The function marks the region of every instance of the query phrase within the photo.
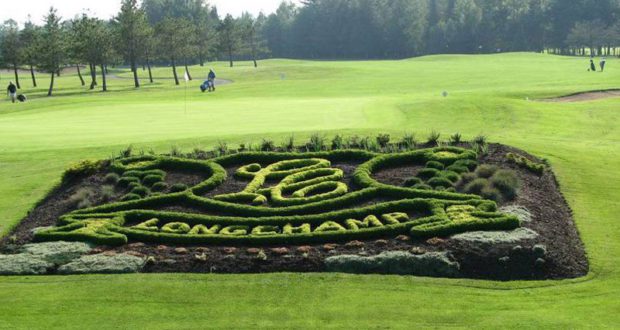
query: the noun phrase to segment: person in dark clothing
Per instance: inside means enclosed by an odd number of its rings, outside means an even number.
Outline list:
[[[8,95],[11,99],[12,103],[15,103],[17,99],[17,88],[15,84],[12,83],[14,82],[10,82],[8,87],[7,89],[7,93]]]
[[[606,63],[606,59],[607,58],[603,57],[600,62],[600,63],[601,72],[603,72],[605,68]]]
[[[591,58],[590,63],[590,69],[592,72],[596,72],[596,66],[594,62],[594,60],[595,59]]]
[[[208,75],[209,89],[208,87],[209,92],[211,92],[215,91],[215,81],[216,75],[212,68],[210,70]]]

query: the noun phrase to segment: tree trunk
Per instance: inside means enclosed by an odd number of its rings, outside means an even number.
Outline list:
[[[230,66],[232,69],[233,65],[233,58],[232,49],[229,48],[229,58]]]
[[[102,82],[102,90],[103,92],[107,92],[106,72],[105,65],[103,64],[101,64]]]
[[[105,69],[105,73],[108,74],[109,74],[108,66],[107,63],[104,67]]]
[[[172,59],[172,63],[173,73],[176,86],[177,85],[179,85],[179,81],[176,69],[176,64],[174,59]]]
[[[186,59],[184,65],[185,67],[185,71],[190,81],[192,81],[193,80],[190,71],[189,73],[188,63],[187,65],[187,61]]]
[[[91,77],[91,81],[90,90],[93,90],[97,84],[96,75],[96,67],[94,64],[90,64]]]
[[[19,80],[18,69],[16,64],[13,65],[13,66],[15,78],[15,83],[17,88],[20,89],[21,89],[20,83]]]
[[[51,74],[50,88],[49,86],[48,95],[46,96],[50,97],[52,96],[54,84],[55,74],[57,73],[53,72]]]
[[[61,73],[61,69],[59,68],[56,73],[56,76],[59,77],[60,77]]]
[[[35,73],[33,66],[34,65],[30,65],[30,69],[33,85],[33,87],[37,88],[37,83]]]
[[[135,59],[132,59],[131,64],[131,70],[132,68],[134,78],[134,82],[135,88],[139,88],[140,87],[140,83],[138,77],[136,63]]]
[[[254,67],[257,68],[258,67],[256,57],[253,57],[253,59]]]
[[[85,82],[81,73],[80,65],[78,64],[76,64],[77,73],[79,78],[81,82],[81,86],[85,86]]]
[[[149,77],[150,83],[153,83],[153,79],[151,67],[150,62],[151,61],[147,58],[146,62],[148,70]]]

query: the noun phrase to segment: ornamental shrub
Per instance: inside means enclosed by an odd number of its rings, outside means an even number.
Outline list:
[[[473,143],[477,144],[475,145],[483,146],[487,145],[487,137],[483,135],[479,135],[474,138]]]
[[[135,170],[131,170],[123,173],[123,177],[131,177],[140,179],[144,176],[144,172],[142,171]]]
[[[469,171],[468,167],[456,165],[451,165],[446,168],[446,170],[454,172],[458,174],[462,174],[470,172]]]
[[[433,130],[429,135],[427,138],[427,144],[432,145],[437,145],[439,141],[441,134]]]
[[[445,166],[441,163],[436,161],[430,161],[426,163],[426,167],[429,168],[431,168],[439,170],[444,170]]]
[[[490,182],[493,187],[500,191],[504,198],[508,200],[514,199],[519,185],[519,181],[516,175],[513,171],[507,170],[499,170],[490,178]]]
[[[140,183],[140,179],[136,177],[123,177],[118,180],[117,185],[120,187],[125,188],[129,187],[130,183],[134,182],[135,183]]]
[[[276,150],[276,148],[275,143],[271,140],[267,139],[263,139],[260,146],[260,150],[264,152],[272,152]]]
[[[138,182],[133,182],[129,183],[129,184],[127,188],[130,190],[132,190],[139,187],[142,187],[142,184]]]
[[[167,173],[165,171],[157,169],[152,170],[142,171],[143,176],[141,177],[145,177],[150,175],[154,175],[158,176],[165,177]]]
[[[388,145],[390,141],[390,135],[388,134],[380,134],[376,137],[376,141],[380,148],[385,149]]]
[[[115,196],[115,191],[114,186],[108,185],[103,185],[100,190],[103,201],[108,202],[114,198]]]
[[[415,148],[417,144],[417,142],[414,134],[408,133],[403,136],[403,137],[399,143],[399,145],[401,149],[410,150]]]
[[[424,183],[423,182],[420,178],[416,177],[412,177],[405,180],[404,185],[406,187],[412,187],[418,184]]]
[[[452,187],[453,184],[452,181],[445,177],[435,177],[428,180],[427,184],[434,188],[440,187],[447,188]]]
[[[293,135],[291,135],[282,143],[282,147],[284,151],[285,150],[289,152],[293,151],[295,148],[295,139]]]
[[[502,196],[501,192],[497,189],[488,185],[482,189],[482,190],[480,194],[483,198],[497,202],[499,202],[502,200]]]
[[[120,177],[118,174],[114,173],[108,173],[104,178],[104,183],[116,185],[120,179]]]
[[[489,184],[487,179],[479,178],[472,181],[465,186],[464,191],[469,194],[473,194],[480,195],[482,192]]]
[[[317,133],[316,133],[312,135],[311,134],[310,140],[308,144],[308,148],[310,151],[317,152],[321,151],[325,149],[325,138]]]
[[[147,188],[143,186],[139,187],[137,187],[132,189],[130,193],[133,194],[140,195],[138,196],[144,197],[148,196],[150,194],[150,190]]]
[[[148,175],[143,178],[142,183],[147,186],[151,186],[157,183],[164,181],[164,177],[162,176],[151,174],[153,175]]]
[[[175,184],[170,187],[170,191],[174,193],[179,192],[185,191],[188,189],[187,185],[180,183],[176,183],[178,184]]]
[[[152,191],[156,192],[160,192],[164,191],[168,189],[168,184],[164,182],[156,182],[151,188]]]
[[[481,178],[490,178],[498,169],[498,167],[493,165],[480,165],[476,170],[476,175]]]
[[[454,145],[459,145],[462,140],[462,135],[459,133],[454,133],[450,138],[450,143]]]
[[[94,174],[104,165],[102,161],[85,160],[78,163],[72,165],[63,173],[62,182],[68,182],[72,180]]]
[[[471,173],[469,172],[461,175],[461,179],[459,183],[459,186],[463,186],[477,179],[477,175],[475,173]]]
[[[460,175],[455,172],[451,171],[442,171],[440,174],[440,176],[449,180],[453,183],[457,183],[460,179]]]
[[[505,156],[509,161],[521,167],[526,169],[531,172],[540,176],[544,174],[545,169],[545,165],[536,163],[522,156],[513,153],[509,153]]]
[[[477,161],[470,159],[460,159],[462,160],[457,160],[453,165],[457,166],[461,166],[466,167],[471,171],[475,170],[478,166],[479,165]]]
[[[429,185],[422,183],[412,186],[411,188],[421,190],[434,190],[432,189],[434,188]]]
[[[141,199],[142,197],[139,195],[131,193],[130,193],[126,195],[120,200],[123,201],[132,201]]]
[[[430,168],[424,168],[418,172],[416,176],[421,179],[426,180],[427,180],[434,177],[439,175],[440,171],[436,169]]]
[[[332,139],[331,144],[331,148],[332,150],[336,150],[343,149],[344,142],[343,139],[344,138],[340,135],[338,134]]]

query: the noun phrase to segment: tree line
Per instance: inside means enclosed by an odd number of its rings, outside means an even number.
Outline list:
[[[106,74],[108,65],[128,65],[133,73],[133,82],[137,89],[141,84],[137,69],[148,70],[148,81],[153,82],[151,67],[155,64],[170,65],[175,84],[180,84],[176,68],[181,67],[191,80],[189,65],[219,59],[226,59],[232,67],[237,59],[252,60],[256,67],[258,58],[277,57],[312,59],[358,59],[399,58],[442,53],[490,53],[508,51],[544,51],[568,55],[616,55],[620,46],[620,0],[304,0],[298,6],[284,0],[275,13],[255,17],[246,13],[236,19],[230,15],[221,18],[216,9],[206,0],[122,0],[120,12],[110,21],[83,14],[70,20],[62,20],[52,7],[40,27],[27,21],[21,29],[15,21],[9,20],[0,27],[0,65],[14,70],[16,85],[20,88],[19,69],[28,68],[33,86],[37,86],[36,73],[43,72],[52,75],[48,95],[52,96],[55,78],[67,64],[75,66],[82,86],[87,84],[81,68],[85,68],[91,90],[100,85],[103,91],[107,90]]]
[[[620,1],[616,0],[304,0],[301,8],[284,2],[274,14],[268,16],[264,26],[263,34],[272,55],[278,57],[352,59],[381,58],[402,58],[432,54],[461,53],[469,54],[514,51],[547,51],[560,54],[581,54],[587,51],[593,55],[614,54],[620,45]]]
[[[27,21],[22,28],[13,20],[6,21],[0,28],[0,65],[13,71],[17,87],[21,89],[19,71],[26,66],[30,72],[33,87],[37,87],[37,71],[51,74],[48,96],[53,94],[55,77],[60,76],[62,69],[69,65],[75,67],[82,86],[89,84],[91,90],[100,85],[103,91],[107,91],[107,81],[108,65],[127,64],[133,73],[133,81],[136,88],[142,86],[138,71],[140,67],[148,71],[149,82],[153,83],[152,64],[166,64],[171,66],[175,84],[179,85],[178,67],[182,67],[191,80],[189,65],[197,63],[203,65],[208,60],[215,59],[219,56],[226,56],[232,67],[237,56],[253,59],[256,66],[259,57],[268,53],[260,34],[263,15],[257,18],[247,14],[235,19],[229,14],[221,20],[216,9],[203,0],[145,0],[140,3],[136,0],[122,0],[120,12],[111,20],[103,20],[84,13],[72,19],[62,21],[54,7],[50,9],[41,27]]]

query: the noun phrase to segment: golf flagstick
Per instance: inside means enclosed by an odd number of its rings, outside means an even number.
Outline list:
[[[186,69],[185,71],[184,77],[185,83],[185,114],[187,114],[187,86],[189,79],[189,75]]]

